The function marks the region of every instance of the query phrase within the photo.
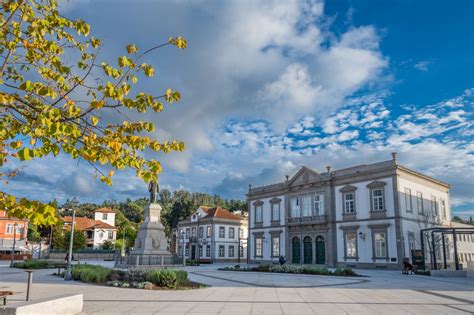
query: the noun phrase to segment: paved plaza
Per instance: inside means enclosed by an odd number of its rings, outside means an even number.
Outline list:
[[[474,285],[472,279],[458,278],[438,278],[412,275],[406,276],[397,271],[377,270],[358,270],[364,277],[337,277],[220,271],[216,270],[217,264],[197,267],[187,267],[191,280],[209,285],[210,287],[196,290],[154,291],[116,288],[90,285],[72,281],[67,282],[53,275],[54,270],[42,270],[35,272],[32,298],[36,299],[65,294],[84,293],[84,314],[261,314],[332,314],[470,314],[474,313]],[[10,290],[16,293],[11,299],[14,303],[25,298],[27,274],[21,270],[0,266],[0,290]]]

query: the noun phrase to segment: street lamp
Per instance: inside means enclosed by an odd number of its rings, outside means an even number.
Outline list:
[[[182,243],[182,247],[183,263],[184,268],[186,265],[185,248],[185,234],[184,230],[185,229],[181,230]]]
[[[74,232],[75,218],[76,210],[77,206],[79,203],[76,198],[75,196],[71,202],[73,212],[72,215],[72,219],[70,235],[70,239],[68,255],[67,260],[67,268],[64,279],[66,281],[70,281],[72,278],[72,261],[73,241]]]
[[[201,216],[201,213],[197,213],[197,240],[198,250],[197,257],[196,261],[199,262],[200,256],[200,248],[202,248],[199,241],[200,239],[200,235],[199,224]]]
[[[18,224],[16,223],[14,223],[14,236],[13,241],[12,252],[11,259],[10,268],[13,268],[14,266],[14,259],[16,243],[16,232]]]

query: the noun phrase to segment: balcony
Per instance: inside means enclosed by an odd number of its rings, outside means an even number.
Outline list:
[[[320,224],[327,223],[327,215],[312,215],[314,216],[299,217],[293,218],[289,217],[286,221],[288,225],[308,224]]]

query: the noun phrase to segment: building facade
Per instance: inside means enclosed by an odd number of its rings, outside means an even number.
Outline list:
[[[333,171],[328,166],[326,171],[321,173],[303,166],[292,178],[287,177],[284,182],[256,188],[249,187],[247,198],[249,205],[249,254],[251,262],[277,262],[280,255],[286,256],[287,262],[363,268],[399,268],[404,258],[410,258],[411,249],[420,249],[420,229],[434,226],[449,226],[451,216],[449,194],[449,185],[398,164],[395,152],[391,160],[367,165],[361,165]]]
[[[29,249],[26,248],[27,244],[28,220],[24,219],[20,219],[9,217],[5,210],[0,210],[0,257],[3,257],[5,254],[5,259],[9,259],[13,248],[14,238],[15,240],[15,253],[19,254],[20,253],[25,252]]]
[[[117,229],[115,226],[115,212],[109,208],[101,208],[94,211],[94,220],[86,217],[75,217],[75,229],[84,233],[86,240],[87,247],[98,248],[103,247],[105,240],[115,244]],[[63,218],[64,222],[64,230],[69,230],[72,222],[72,217],[68,216]]]
[[[186,258],[203,262],[236,261],[246,261],[247,257],[247,234],[248,222],[246,217],[233,214],[227,210],[220,207],[213,207],[215,208],[201,206],[189,217],[179,222],[177,226],[173,231],[171,251],[178,256],[183,257],[183,249]]]

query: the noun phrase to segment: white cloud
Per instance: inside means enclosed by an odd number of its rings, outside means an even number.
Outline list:
[[[433,63],[429,61],[418,61],[414,66],[414,68],[421,71],[426,72],[430,69],[427,68]]]

